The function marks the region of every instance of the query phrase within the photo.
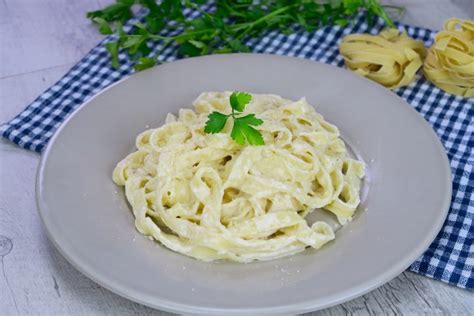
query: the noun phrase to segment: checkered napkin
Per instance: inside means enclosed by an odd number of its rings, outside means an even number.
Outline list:
[[[465,99],[443,92],[420,77],[416,82],[407,87],[397,89],[396,93],[414,107],[432,126],[443,143],[450,161],[453,178],[453,186],[452,201],[448,216],[441,231],[425,253],[411,265],[410,270],[463,288],[474,289],[474,248],[473,244],[474,230],[473,222],[474,214],[474,175],[473,171],[474,157],[473,151],[474,143],[473,133],[474,99]],[[106,87],[133,72],[132,64],[127,59],[124,53],[120,55],[121,66],[118,70],[112,68],[104,44],[113,40],[113,36],[109,36],[90,52],[61,79],[41,95],[15,118],[0,127],[1,135],[22,147],[39,153],[44,149],[52,135],[65,118],[86,100]],[[343,67],[343,60],[338,51],[338,45],[344,36],[351,33],[369,32],[375,34],[382,29],[383,25],[380,20],[370,28],[361,16],[349,26],[343,28],[338,26],[322,28],[314,32],[297,31],[289,36],[275,31],[270,32],[257,39],[250,39],[247,43],[255,53],[270,53],[305,58]],[[400,25],[398,27],[407,31],[408,35],[424,42],[427,47],[431,45],[435,32],[422,28]],[[170,46],[161,53],[160,59],[167,62],[177,59],[176,46]],[[152,45],[155,52],[162,44],[158,42]],[[198,13],[187,11],[187,17],[193,17]]]

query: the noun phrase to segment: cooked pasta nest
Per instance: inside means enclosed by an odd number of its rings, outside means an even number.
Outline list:
[[[429,51],[423,67],[424,74],[426,78],[441,89],[450,93],[466,97],[470,97],[474,96],[474,20],[462,20],[454,18],[446,21],[444,25],[444,30],[437,33],[433,44]]]
[[[194,102],[194,110],[182,108],[177,116],[169,114],[163,126],[145,131],[136,138],[137,150],[118,163],[113,173],[114,183],[125,187],[125,195],[134,213],[136,229],[143,234],[151,237],[174,251],[206,261],[222,259],[243,262],[255,260],[268,260],[294,254],[310,247],[317,249],[336,237],[329,223],[320,220],[310,225],[304,219],[309,212],[331,212],[342,225],[349,222],[360,202],[359,191],[364,172],[364,163],[349,157],[337,127],[329,123],[303,99],[295,102],[273,95],[261,95],[255,94],[244,112],[255,113],[265,122],[259,128],[265,141],[264,146],[241,146],[232,140],[229,132],[232,127],[230,120],[220,134],[205,134],[203,128],[208,115],[215,110],[227,113],[231,111],[228,99],[231,92],[204,92]]]
[[[358,74],[377,82],[388,88],[392,89],[408,85],[415,80],[416,74],[423,64],[423,59],[426,54],[425,48],[422,42],[415,40],[404,33],[394,29],[385,29],[377,35],[363,34],[353,34],[345,36],[340,45],[339,49],[347,67]]]

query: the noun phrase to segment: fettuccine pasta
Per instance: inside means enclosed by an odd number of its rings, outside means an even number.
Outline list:
[[[169,113],[164,126],[144,131],[136,139],[137,150],[118,163],[113,173],[114,183],[125,187],[126,197],[132,208],[138,232],[153,238],[174,251],[206,261],[222,259],[242,262],[273,259],[297,253],[308,247],[319,248],[336,237],[327,222],[320,221],[309,225],[304,218],[309,212],[326,210],[334,214],[342,225],[349,222],[360,202],[359,192],[365,164],[349,157],[337,128],[323,119],[304,99],[294,102],[275,95],[254,95],[244,112],[255,113],[265,122],[259,128],[266,144],[262,146],[243,146],[234,142],[230,136],[231,121],[220,134],[205,134],[203,128],[209,114],[213,111],[230,112],[229,92],[205,92],[194,101],[194,109],[181,109],[177,117]]]
[[[470,97],[474,96],[474,21],[470,20],[462,20],[453,18],[446,21],[444,26],[444,30],[436,34],[434,44],[429,50],[423,68],[424,73],[426,78],[441,89],[450,93],[466,97]]]
[[[368,78],[381,84],[388,88],[392,89],[408,85],[413,81],[418,70],[423,65],[423,59],[426,54],[425,48],[422,42],[413,39],[395,29],[386,29],[378,35],[362,34],[355,34],[347,35],[341,42],[339,49],[347,67],[358,74]]]

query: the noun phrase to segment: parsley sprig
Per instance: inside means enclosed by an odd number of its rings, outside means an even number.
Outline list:
[[[204,131],[211,134],[218,133],[223,130],[229,118],[233,119],[233,125],[231,133],[231,138],[237,143],[244,146],[246,142],[251,145],[264,145],[264,141],[261,133],[252,126],[260,126],[264,121],[256,117],[255,114],[250,114],[243,116],[242,112],[244,111],[246,106],[250,103],[252,97],[250,94],[243,92],[233,92],[230,97],[229,100],[232,110],[231,114],[226,114],[215,111],[208,115],[208,120],[205,126]]]
[[[98,25],[99,31],[103,34],[116,34],[116,40],[107,44],[106,48],[111,56],[112,64],[115,68],[120,67],[119,52],[124,50],[130,59],[136,61],[135,70],[141,70],[151,67],[160,61],[159,57],[167,47],[174,44],[178,46],[178,53],[182,56],[195,56],[216,53],[245,52],[249,51],[246,40],[272,30],[279,30],[287,34],[293,33],[299,28],[311,32],[323,25],[334,24],[345,26],[354,18],[358,12],[365,11],[369,23],[377,16],[381,17],[389,27],[394,24],[378,0],[327,0],[323,1],[309,0],[219,0],[210,1],[202,0],[115,0],[117,1],[101,10],[88,12],[87,16]],[[134,23],[130,32],[125,32],[122,26],[133,17],[132,7],[143,7],[146,12],[141,22]],[[150,43],[159,41],[163,44],[158,52],[152,52]],[[194,11],[196,18],[189,18],[183,14],[185,9]],[[210,3],[204,11],[201,4]]]

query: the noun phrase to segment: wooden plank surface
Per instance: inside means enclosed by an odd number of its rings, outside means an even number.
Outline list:
[[[88,279],[71,266],[54,248],[46,237],[36,210],[34,187],[35,172],[39,159],[38,155],[18,148],[6,141],[0,140],[0,315],[170,315],[126,300],[104,289]],[[100,8],[111,0],[84,0],[78,1],[56,0],[2,0],[0,6],[0,122],[4,122],[13,117],[39,94],[57,80],[90,49],[102,38],[84,17],[85,12]],[[410,272],[405,272],[387,284],[361,297],[335,307],[312,313],[314,315],[413,315],[417,314],[436,315],[470,315],[474,309],[474,294]],[[405,6],[408,10],[403,22],[435,29],[440,28],[443,20],[452,16],[474,18],[474,2],[470,0],[392,0],[387,2]]]

